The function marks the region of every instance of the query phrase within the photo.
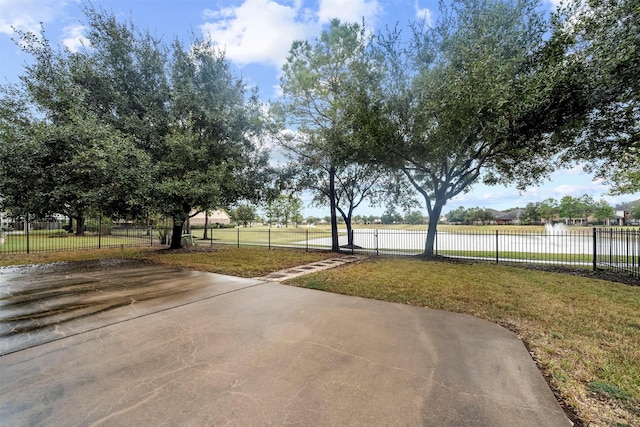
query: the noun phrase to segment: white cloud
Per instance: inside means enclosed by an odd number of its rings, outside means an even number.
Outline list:
[[[283,92],[282,88],[280,84],[277,84],[272,86],[273,96],[277,99],[282,97],[283,96]]]
[[[364,18],[367,23],[373,23],[382,10],[377,0],[353,0],[346,2],[339,0],[320,0],[316,10],[304,6],[302,0],[244,0],[241,4],[222,8],[215,10],[208,9],[203,12],[203,18],[208,21],[200,27],[203,33],[209,36],[225,50],[228,59],[240,66],[252,63],[264,64],[280,68],[284,62],[293,41],[310,38],[319,34],[322,26],[334,18],[349,22],[354,21],[359,22]]]
[[[320,0],[319,5],[319,9],[317,13],[318,18],[321,23],[328,23],[334,18],[338,18],[342,21],[349,22],[360,22],[364,19],[367,26],[371,26],[383,10],[377,0],[352,0],[348,1],[340,0]]]
[[[582,187],[584,186],[580,186],[564,184],[556,187],[553,190],[554,193],[561,195],[572,195],[580,193]]]
[[[418,0],[414,0],[414,7],[416,15],[416,18],[420,20],[424,19],[426,24],[426,25],[431,26],[433,25],[433,15],[430,9],[428,8],[424,8],[420,7]]]
[[[569,175],[581,175],[586,173],[584,169],[584,165],[577,165],[565,171],[566,174]]]
[[[293,39],[305,39],[320,28],[316,24],[304,20],[306,12],[299,4],[285,5],[273,0],[245,0],[240,6],[232,6],[215,11],[207,10],[204,17],[213,20],[201,26],[203,33],[209,36],[225,50],[228,59],[240,65],[245,65],[251,63],[260,63],[279,67],[283,64]]]
[[[59,9],[64,3],[57,1],[27,0],[0,0],[0,32],[12,36],[14,35],[14,28],[24,31],[32,32],[37,34],[40,30],[40,23],[47,23],[53,21],[56,17]]]
[[[499,191],[479,191],[466,193],[455,196],[446,206],[451,209],[451,206],[463,206],[467,208],[479,206],[485,208],[503,209],[505,206],[510,207],[515,207],[522,199],[520,195],[517,191],[506,189]]]
[[[76,52],[83,46],[89,46],[90,44],[89,40],[83,36],[83,32],[86,28],[85,26],[77,24],[79,25],[71,25],[63,28],[63,38],[62,43],[72,52]]]
[[[553,188],[552,192],[561,196],[570,195],[575,197],[579,197],[585,194],[594,195],[608,192],[610,188],[605,181],[599,180],[595,180],[589,185],[574,185],[566,184],[557,186]]]

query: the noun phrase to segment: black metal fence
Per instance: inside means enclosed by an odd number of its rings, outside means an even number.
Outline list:
[[[535,231],[529,232],[517,230],[468,231],[462,230],[437,231],[434,250],[437,255],[459,258],[489,260],[497,263],[504,262],[540,263],[553,265],[607,270],[640,278],[640,229],[589,228],[549,229],[545,232]],[[80,236],[67,231],[68,225],[63,222],[43,223],[31,223],[19,230],[12,230],[0,232],[0,254],[116,247],[135,247],[168,244],[167,226],[155,226],[149,223],[131,223],[107,221],[99,219],[85,221],[84,235]],[[224,244],[238,246],[260,246],[270,248],[298,248],[306,250],[331,250],[331,232],[325,229],[305,228],[241,228],[207,229],[195,229],[182,242],[203,245]],[[339,237],[339,244],[344,252],[374,255],[417,255],[423,253],[427,230],[377,229],[354,229],[350,246],[346,232],[342,230]]]
[[[640,279],[640,230],[608,229],[593,229],[593,269],[601,268],[613,271],[619,273],[626,273]]]
[[[496,262],[516,262],[610,270],[640,278],[640,229],[571,228],[567,229],[550,229],[545,232],[535,231],[530,232],[502,230],[482,231],[437,231],[434,250],[437,255],[458,258],[486,260]],[[207,241],[198,240],[202,235],[195,236],[199,244],[226,244],[238,246],[254,246],[303,248],[307,250],[327,250],[331,248],[331,233],[326,230],[287,228],[267,229],[236,228],[230,229],[210,230]],[[352,246],[344,229],[339,237],[339,244],[344,252],[374,255],[417,255],[424,252],[427,230],[375,229],[354,229],[352,233]]]
[[[0,254],[13,254],[54,251],[93,249],[121,247],[137,247],[161,244],[166,238],[167,231],[166,227],[158,227],[146,222],[136,222],[114,221],[104,218],[90,218],[85,220],[80,233],[67,220],[49,221],[17,221],[9,223],[4,222],[3,227],[0,231]]]

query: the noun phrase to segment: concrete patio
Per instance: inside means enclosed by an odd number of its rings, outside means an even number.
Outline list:
[[[496,325],[470,316],[302,289],[255,279],[245,279],[123,261],[100,262],[0,269],[0,421],[9,426],[132,425],[334,425],[529,426],[571,426],[521,341],[512,333]]]

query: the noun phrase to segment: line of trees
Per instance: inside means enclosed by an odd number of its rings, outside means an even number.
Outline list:
[[[580,197],[564,196],[559,200],[549,198],[541,202],[535,203],[530,203],[525,207],[521,219],[526,222],[531,223],[537,222],[543,219],[547,222],[551,222],[557,220],[565,220],[571,223],[575,220],[584,220],[585,224],[589,222],[589,218],[593,218],[596,221],[604,223],[614,218],[616,213],[614,208],[606,200],[602,199],[596,201],[589,195],[586,194]]]
[[[267,221],[271,227],[273,223],[287,227],[290,222],[294,223],[296,227],[303,221],[302,213],[301,212],[303,203],[301,199],[292,195],[286,195],[282,194],[271,200],[267,204],[265,211]]]
[[[591,221],[605,223],[615,217],[616,213],[615,209],[605,199],[594,200],[592,196],[586,194],[580,197],[564,196],[559,200],[548,198],[541,202],[528,203],[522,210],[519,221],[523,224],[535,224],[543,222],[550,223],[558,221],[565,221],[572,223],[578,220],[586,224]],[[444,215],[449,223],[484,223],[496,220],[495,215],[492,211],[478,207],[472,208],[466,208],[461,206]],[[640,219],[640,200],[633,205],[633,209],[630,213],[631,218]],[[507,211],[515,210],[520,208],[514,208]]]
[[[489,222],[495,219],[495,217],[493,213],[485,209],[479,207],[467,208],[461,206],[456,209],[449,212],[444,216],[449,223],[461,223],[468,224],[483,223]]]
[[[549,18],[537,0],[455,0],[442,5],[437,23],[414,22],[404,31],[398,27],[375,33],[360,24],[334,21],[314,41],[294,41],[281,74],[282,99],[267,108],[237,75],[213,41],[194,38],[186,44],[176,38],[169,43],[88,4],[84,6],[88,44],[77,52],[53,48],[43,34],[17,33],[17,45],[33,56],[18,86],[3,86],[0,92],[0,208],[16,216],[63,213],[81,223],[88,212],[134,217],[150,213],[173,218],[173,247],[179,246],[181,229],[191,212],[277,201],[279,193],[313,190],[316,204],[329,205],[333,250],[339,250],[337,229],[338,215],[350,231],[355,209],[364,201],[411,210],[417,193],[427,211],[429,229],[425,243],[425,255],[432,255],[437,223],[447,201],[481,181],[488,184],[516,184],[520,189],[538,183],[559,166],[586,161],[596,174],[615,183],[618,193],[640,190],[640,110],[638,102],[640,51],[636,49],[640,11],[632,0],[615,1],[575,0]],[[291,158],[291,165],[278,173],[268,166],[268,152],[261,143],[266,137],[278,141]]]

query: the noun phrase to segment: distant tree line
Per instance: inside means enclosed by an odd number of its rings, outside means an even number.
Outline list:
[[[592,196],[586,194],[580,197],[564,196],[559,200],[549,198],[541,202],[528,203],[522,210],[519,220],[521,224],[528,224],[551,223],[561,221],[572,223],[577,220],[585,224],[592,222],[604,224],[615,217],[616,211],[606,200],[602,199],[595,201]],[[448,222],[470,224],[492,222],[496,217],[492,211],[478,207],[470,208],[459,207],[444,215]],[[636,201],[630,213],[631,218],[640,219],[640,201]],[[503,212],[513,211],[520,208],[513,208]]]
[[[494,219],[494,214],[487,210],[479,207],[467,208],[461,206],[449,212],[444,216],[449,223],[455,223],[470,224],[481,223],[483,224]]]

